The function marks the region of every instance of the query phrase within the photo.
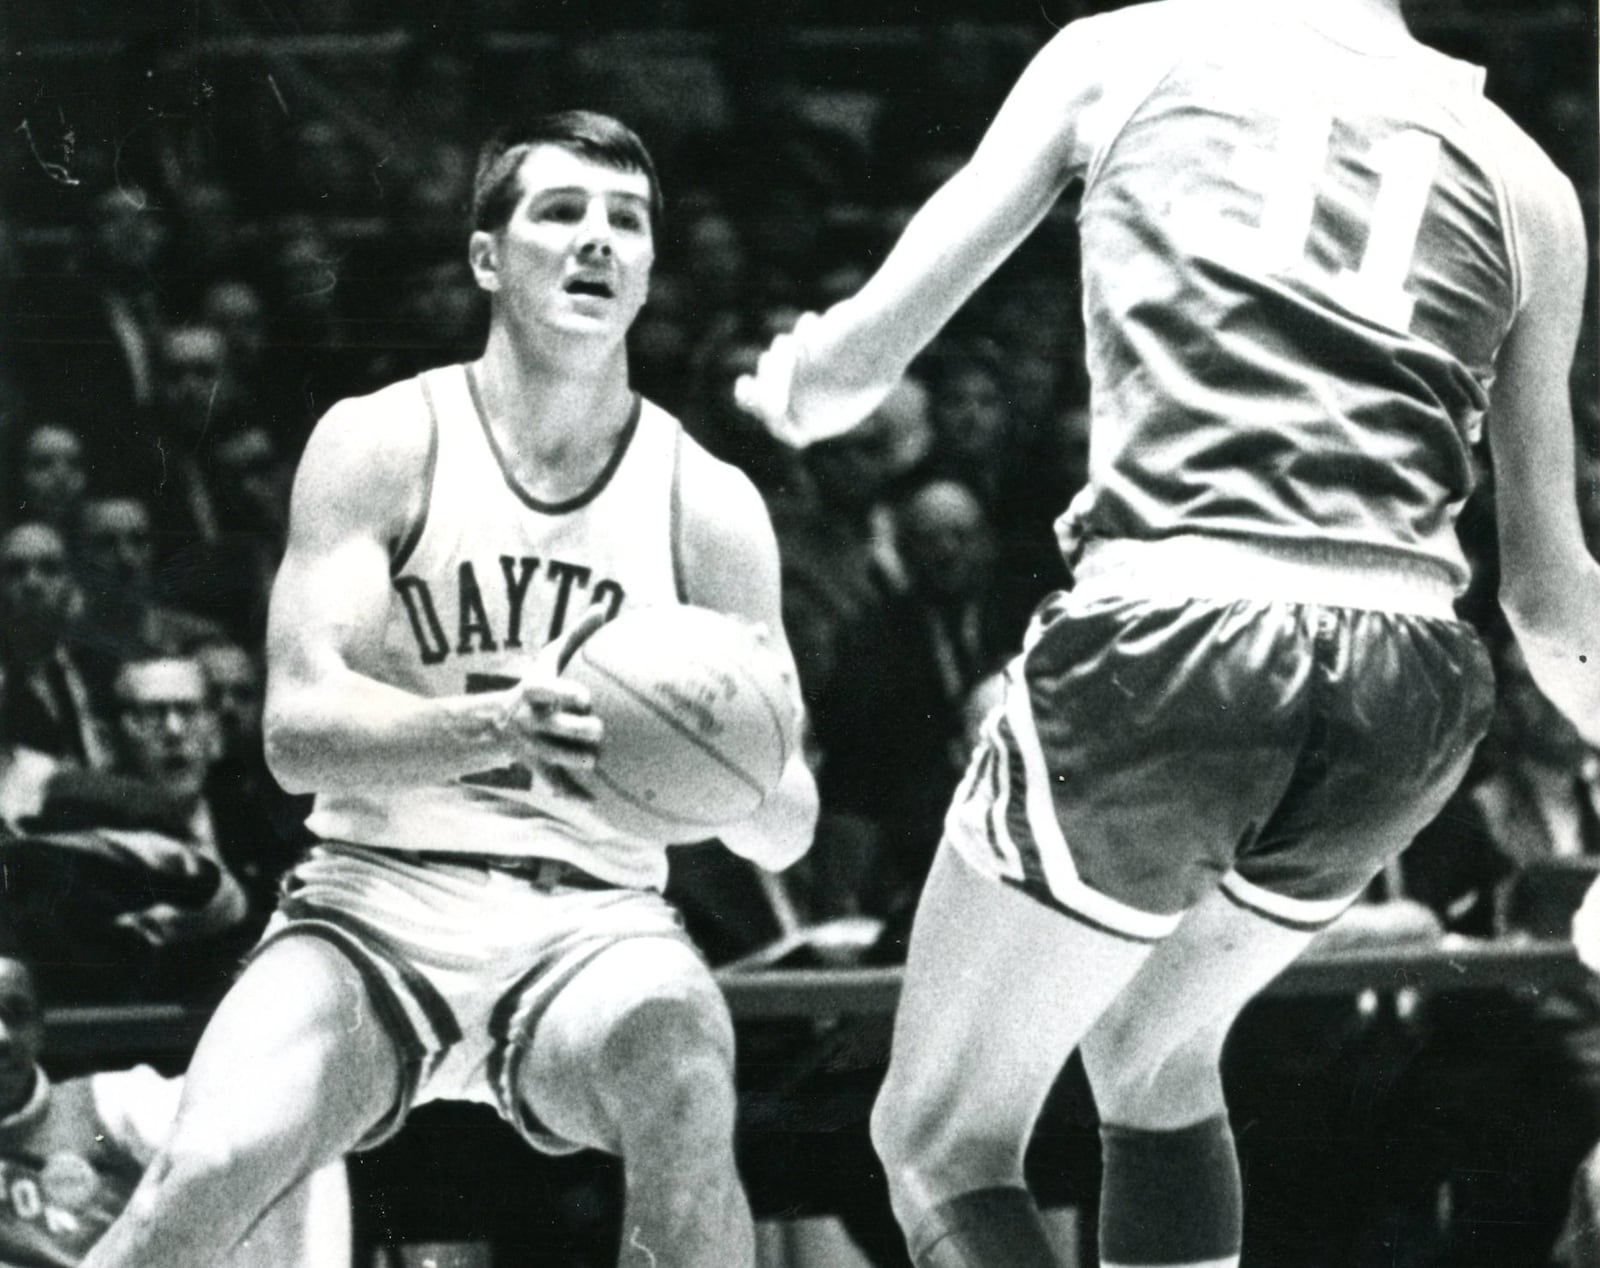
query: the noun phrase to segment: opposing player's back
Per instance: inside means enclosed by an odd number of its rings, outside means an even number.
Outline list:
[[[1167,4],[1183,37],[1140,48],[1134,23],[1108,28],[1108,43],[1138,71],[1086,146],[1082,220],[1096,446],[1088,530],[1100,536],[1154,537],[1191,531],[1309,541],[1343,540],[1428,561],[1460,581],[1465,575],[1452,529],[1453,513],[1472,485],[1469,449],[1487,405],[1495,357],[1521,301],[1506,168],[1527,161],[1506,151],[1528,145],[1481,95],[1481,71],[1410,42],[1356,47],[1293,16],[1250,3]],[[1248,14],[1251,38],[1239,39],[1239,22]]]

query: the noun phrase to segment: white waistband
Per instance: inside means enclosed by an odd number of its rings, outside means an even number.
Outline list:
[[[1427,560],[1342,542],[1315,543],[1182,535],[1159,539],[1090,539],[1074,569],[1074,599],[1210,599],[1300,603],[1401,613],[1453,620],[1456,586],[1446,567]]]

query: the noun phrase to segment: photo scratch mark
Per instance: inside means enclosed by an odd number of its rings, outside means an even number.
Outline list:
[[[24,119],[15,130],[21,133],[26,140],[33,158],[50,178],[60,184],[68,186],[76,186],[80,184],[80,180],[72,175],[64,163],[50,161],[40,154],[28,120]],[[73,135],[69,131],[65,137],[69,158]]]
[[[640,1230],[636,1225],[631,1231],[629,1241],[630,1247],[639,1251],[645,1256],[651,1268],[657,1268],[658,1261],[653,1251],[639,1240]]]

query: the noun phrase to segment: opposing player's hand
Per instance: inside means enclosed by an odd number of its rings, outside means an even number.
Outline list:
[[[803,314],[792,331],[776,336],[767,350],[761,354],[754,372],[740,376],[734,383],[734,399],[739,408],[759,419],[773,436],[792,447],[801,448],[849,432],[877,406],[892,385],[847,386],[828,382],[812,360],[812,344],[816,341],[823,319],[816,313]]]
[[[597,605],[586,610],[569,630],[542,650],[529,674],[510,692],[509,708],[504,724],[519,757],[560,794],[587,800],[591,795],[574,774],[593,768],[604,735],[601,720],[593,715],[589,690],[583,685],[560,675],[580,646],[605,622],[606,614]]]

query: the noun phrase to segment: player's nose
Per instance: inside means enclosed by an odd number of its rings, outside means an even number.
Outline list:
[[[577,247],[580,258],[609,257],[613,249],[612,228],[608,211],[603,202],[597,200],[589,206],[579,228]]]

